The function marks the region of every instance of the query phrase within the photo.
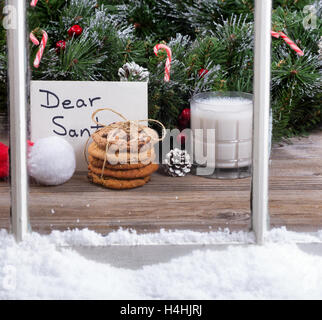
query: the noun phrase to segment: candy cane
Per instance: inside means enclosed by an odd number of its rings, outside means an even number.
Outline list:
[[[42,34],[42,39],[40,43],[40,46],[35,58],[34,63],[34,67],[37,68],[38,68],[44,52],[48,39],[48,34],[43,30],[41,30]],[[30,39],[35,45],[39,45],[39,41],[38,40],[35,36],[33,30],[30,35]]]
[[[32,31],[30,34],[30,39],[33,43],[34,45],[38,46],[40,44],[38,39],[37,38]]]
[[[279,38],[280,37],[279,32],[271,31],[271,35],[276,38]]]
[[[167,54],[167,58],[165,66],[165,73],[164,80],[165,82],[169,82],[170,80],[170,72],[172,57],[172,53],[171,49],[167,46],[163,44],[157,44],[154,48],[154,52],[156,56],[158,56],[158,52],[161,48],[162,49],[166,50]]]
[[[277,38],[281,37],[298,55],[303,56],[304,54],[304,53],[288,36],[287,37],[285,33],[281,32],[279,32],[271,31],[271,35],[276,38]]]
[[[32,0],[30,4],[31,7],[35,7],[37,4],[38,0]]]

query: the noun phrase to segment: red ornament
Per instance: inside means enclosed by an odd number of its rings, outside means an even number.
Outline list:
[[[8,177],[9,175],[9,156],[8,152],[9,148],[4,144],[0,143],[0,179],[3,179]]]
[[[177,143],[182,146],[185,146],[185,144],[187,137],[185,133],[181,132],[177,137]]]
[[[9,147],[6,145],[0,142],[0,179],[4,179],[9,177]],[[28,151],[34,144],[34,143],[28,140],[27,143],[28,147]]]
[[[199,77],[202,78],[210,71],[206,69],[204,69],[203,68],[199,70],[198,73]]]
[[[190,110],[189,108],[185,108],[181,113],[178,118],[178,125],[180,130],[191,127],[190,126],[190,119],[191,117]]]
[[[56,50],[58,54],[61,50],[65,50],[66,46],[66,42],[65,40],[61,40],[57,42],[56,45]]]
[[[82,34],[83,30],[83,28],[82,27],[78,25],[75,25],[71,27],[68,31],[69,36],[72,37],[75,35],[76,36],[80,36]]]

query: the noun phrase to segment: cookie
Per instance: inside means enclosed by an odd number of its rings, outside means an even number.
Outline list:
[[[114,152],[108,153],[106,154],[105,150],[100,149],[97,144],[94,142],[89,145],[88,151],[89,155],[93,156],[93,157],[104,161],[106,155],[106,158],[108,163],[113,165],[131,163],[129,164],[133,164],[142,163],[147,164],[151,163],[151,158],[152,160],[155,156],[155,152],[153,148],[147,151],[136,153],[130,153],[126,152],[122,153]]]
[[[120,122],[114,123],[106,127],[102,128],[95,132],[92,136],[93,141],[97,144],[100,149],[104,150],[108,150],[108,152],[129,152],[133,153],[142,152],[151,149],[159,140],[158,133],[154,130],[146,126],[136,124],[135,122]]]
[[[148,165],[154,161],[155,160],[155,156],[150,158],[151,162],[147,163],[142,163],[140,162],[136,164],[131,164],[129,163],[112,165],[107,162],[105,163],[105,167],[106,169],[119,170],[130,170],[142,168]],[[102,169],[104,164],[104,161],[93,157],[94,156],[89,155],[88,160],[89,162],[93,167]]]
[[[118,170],[104,169],[103,172],[103,176],[105,176],[117,179],[124,180],[128,180],[132,179],[143,178],[149,176],[154,172],[158,170],[159,166],[158,164],[151,164],[142,168],[129,170]],[[90,171],[100,176],[102,175],[102,169],[100,168],[96,168],[94,167],[90,164],[88,167],[89,171]]]
[[[107,188],[118,190],[130,189],[140,187],[144,185],[150,180],[150,176],[145,177],[145,178],[129,180],[120,180],[107,177],[102,178],[94,173],[90,171],[89,170],[88,175],[89,180],[95,184],[98,184],[103,186]]]

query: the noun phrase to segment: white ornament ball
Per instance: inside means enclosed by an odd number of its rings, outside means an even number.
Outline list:
[[[45,185],[59,185],[68,181],[74,174],[76,166],[75,152],[71,144],[64,139],[56,136],[50,136],[52,137],[43,138],[35,141],[33,146],[30,149],[28,160],[28,174],[32,177],[39,183]]]

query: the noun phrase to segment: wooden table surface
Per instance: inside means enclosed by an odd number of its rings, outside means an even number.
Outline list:
[[[234,180],[214,180],[190,175],[183,178],[172,178],[156,173],[153,177],[151,182],[144,187],[127,191],[112,191],[90,184],[84,174],[77,174],[67,184],[56,187],[43,187],[32,185],[30,191],[30,212],[32,229],[42,233],[47,233],[54,229],[63,230],[77,228],[88,228],[102,233],[106,233],[119,227],[135,229],[139,232],[158,231],[162,228],[169,229],[188,229],[198,231],[208,231],[227,227],[233,230],[250,230],[250,179]],[[322,131],[318,131],[305,138],[292,139],[292,144],[285,144],[275,145],[272,154],[270,185],[270,217],[271,226],[285,226],[289,229],[306,231],[322,229]],[[0,181],[0,228],[9,228],[10,197],[8,184]]]

